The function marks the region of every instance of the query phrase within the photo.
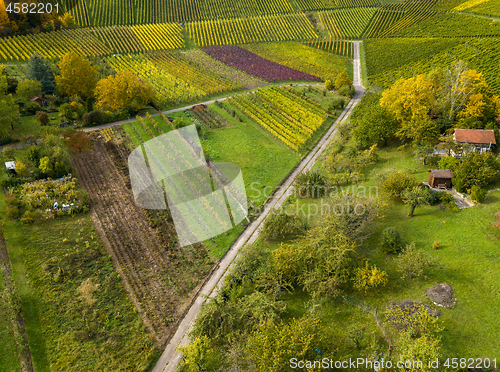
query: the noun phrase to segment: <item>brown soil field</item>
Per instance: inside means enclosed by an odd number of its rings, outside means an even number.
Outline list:
[[[189,306],[202,282],[215,264],[202,244],[180,248],[168,211],[148,211],[136,206],[130,186],[127,163],[129,151],[123,143],[106,142],[99,133],[91,135],[93,146],[92,150],[73,154],[73,164],[81,184],[88,193],[91,201],[92,219],[112,259],[125,287],[148,329],[154,337],[159,346],[163,346],[169,339],[177,326],[177,322]]]

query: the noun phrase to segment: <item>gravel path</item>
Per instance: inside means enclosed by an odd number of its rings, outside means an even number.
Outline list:
[[[207,297],[213,297],[217,294],[220,285],[240,250],[245,244],[254,242],[257,238],[263,221],[273,208],[278,208],[292,192],[290,187],[299,174],[310,169],[322,153],[333,139],[338,125],[349,116],[356,105],[363,96],[365,91],[361,81],[360,49],[359,47],[360,41],[354,41],[354,55],[353,59],[354,73],[353,81],[356,91],[354,96],[339,117],[315,147],[299,164],[296,168],[285,180],[279,189],[266,205],[260,216],[248,226],[231,247],[227,253],[219,263],[218,267],[204,285],[164,351],[152,372],[174,372],[183,355],[176,349],[178,345],[186,345],[188,341],[188,334],[194,320],[202,305]]]

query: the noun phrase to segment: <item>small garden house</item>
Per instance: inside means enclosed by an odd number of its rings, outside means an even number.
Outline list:
[[[428,182],[429,186],[438,188],[443,189],[447,189],[452,187],[452,183],[453,173],[451,170],[430,170],[429,173]]]

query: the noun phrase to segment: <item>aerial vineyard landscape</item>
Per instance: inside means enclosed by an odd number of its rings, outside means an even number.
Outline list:
[[[0,372],[270,372],[307,371],[494,372],[500,370],[500,25],[500,0],[21,0],[0,0]]]

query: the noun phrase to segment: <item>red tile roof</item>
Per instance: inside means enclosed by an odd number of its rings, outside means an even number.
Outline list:
[[[496,144],[494,131],[492,130],[463,129],[455,129],[455,134],[456,142],[463,143],[485,144],[489,145],[491,143]]]
[[[433,170],[429,171],[432,173],[433,178],[440,178],[449,179],[453,178],[453,172],[450,170]]]

